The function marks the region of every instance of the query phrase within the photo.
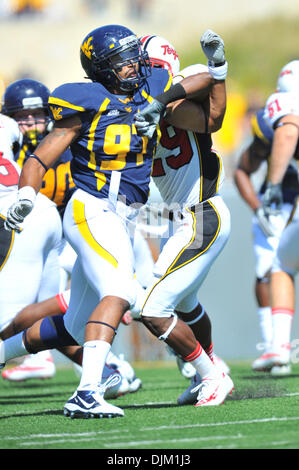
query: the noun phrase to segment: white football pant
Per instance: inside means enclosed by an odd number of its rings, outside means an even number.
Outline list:
[[[134,305],[136,295],[134,285],[134,258],[132,244],[135,229],[136,211],[118,201],[115,209],[109,201],[97,198],[78,188],[70,200],[65,211],[63,224],[65,237],[76,252],[78,256],[72,272],[70,305],[65,317],[65,325],[70,334],[79,342],[79,336],[78,329],[82,333],[88,318],[99,301],[106,296],[115,296],[127,300],[130,305]],[[91,310],[86,307],[85,300],[89,295],[92,300],[93,306]],[[80,328],[72,326],[80,324]],[[90,289],[89,294],[85,293]]]
[[[275,259],[274,260],[272,270],[273,272],[282,271],[286,272],[293,277],[299,272],[299,207],[297,207],[296,211],[292,220],[286,227],[282,233],[279,243]]]
[[[269,270],[271,269],[278,245],[279,241],[279,236],[275,237],[267,237],[262,230],[258,222],[256,217],[254,216],[252,220],[253,246],[254,253],[256,262],[256,277],[260,279],[264,278]],[[292,205],[288,203],[284,203],[282,207],[281,217],[286,224],[292,209]]]
[[[193,310],[198,304],[197,294],[213,263],[221,252],[227,242],[230,232],[230,213],[226,205],[220,196],[217,195],[199,205],[200,209],[193,212],[189,211],[181,221],[176,221],[173,234],[168,240],[164,246],[155,265],[154,271],[155,281],[153,285],[148,287],[145,294],[145,302],[143,307],[142,316],[170,317],[175,310],[187,313]]]
[[[0,332],[6,327],[20,310],[32,303],[54,296],[58,292],[59,286],[58,248],[62,235],[62,226],[61,219],[55,204],[45,196],[39,193],[33,210],[25,219],[22,225],[23,230],[19,233],[15,233],[14,240],[11,251],[0,273]],[[0,213],[6,217],[7,210],[16,200],[16,194],[14,191],[8,198],[1,199]]]

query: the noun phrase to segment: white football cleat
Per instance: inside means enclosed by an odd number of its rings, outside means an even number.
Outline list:
[[[67,402],[64,407],[64,415],[73,418],[92,418],[96,417],[103,418],[112,418],[124,416],[124,411],[120,408],[106,402],[104,398],[104,394],[107,387],[115,385],[120,380],[116,373],[114,376],[110,376],[108,380],[96,390],[77,390]]]
[[[114,375],[119,376],[119,382],[114,384],[108,385],[109,386],[105,389],[104,396],[105,399],[112,399],[117,398],[130,392],[130,386],[127,379],[121,375],[119,371],[114,369],[110,365],[105,364],[103,372],[101,384],[104,385],[109,377]]]
[[[142,386],[142,382],[141,379],[135,376],[135,377],[129,384],[129,393],[133,393],[138,391]]]
[[[21,365],[6,369],[1,374],[3,379],[13,382],[18,382],[35,379],[50,379],[55,375],[56,369],[53,359],[52,354],[48,351],[42,351],[42,352],[35,354],[30,355],[25,358]]]
[[[196,370],[193,366],[193,365],[188,362],[184,361],[180,356],[176,355],[176,361],[181,374],[187,379],[190,379],[196,376]]]
[[[290,372],[290,346],[288,342],[287,344],[283,345],[280,347],[273,347],[270,349],[259,358],[254,361],[251,368],[255,371],[263,371],[270,372],[271,370],[271,375],[275,375],[277,372],[277,375],[288,375]],[[279,367],[283,366],[289,366],[289,367],[285,367],[281,370],[282,374],[279,374]],[[277,366],[277,367],[272,374],[272,369]]]
[[[202,380],[200,375],[197,373],[192,377],[190,386],[178,397],[177,402],[180,405],[194,404],[197,402],[198,388]]]
[[[273,350],[277,353],[275,357],[274,363],[272,369],[271,367],[270,375],[275,376],[285,376],[290,374],[291,372],[291,366],[290,362],[291,358],[290,349],[291,351],[290,344],[286,343],[275,349]]]
[[[252,370],[258,372],[270,372],[270,371],[274,364],[275,360],[278,355],[274,353],[268,352],[266,352],[252,363]]]
[[[229,375],[223,375],[220,379],[212,378],[203,379],[201,383],[199,384],[198,389],[197,401],[194,406],[198,407],[213,406],[218,406],[222,404],[230,393],[231,395],[235,387]]]
[[[142,380],[136,377],[135,372],[133,368],[128,361],[124,360],[124,356],[125,355],[121,354],[117,356],[110,351],[108,355],[106,360],[108,365],[118,371],[119,371],[122,376],[128,381],[129,385],[129,393],[133,393],[140,389],[142,385]]]
[[[286,364],[282,365],[277,365],[273,366],[270,372],[270,375],[273,376],[278,377],[283,376],[287,376],[291,374],[291,365],[289,364]]]
[[[130,392],[130,386],[126,378],[122,376],[118,370],[106,364],[105,365],[103,371],[101,384],[103,385],[106,380],[113,375],[119,376],[119,382],[107,387],[104,393],[104,399],[114,399],[119,397],[125,394]],[[74,362],[73,365],[75,372],[78,377],[81,377],[82,373],[82,367]]]

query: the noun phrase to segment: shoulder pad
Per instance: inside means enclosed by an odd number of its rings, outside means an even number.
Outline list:
[[[16,121],[10,117],[7,116],[3,114],[0,114],[0,128],[4,131],[6,136],[6,140],[10,142],[12,146],[15,143],[19,143],[17,144],[22,145],[23,136]],[[1,152],[1,147],[0,150]]]
[[[5,115],[0,114],[0,157],[1,155],[5,158],[13,161],[14,159],[13,149],[16,144],[22,145],[22,134],[19,129],[17,122],[13,119]]]
[[[22,134],[16,121],[12,118],[8,116],[1,114],[0,115],[0,127],[5,129],[10,138],[11,142],[17,142],[22,143]]]
[[[172,76],[168,70],[160,68],[157,68],[153,67],[152,69],[152,73],[151,77],[148,78],[149,83],[159,84],[160,91],[157,93],[160,93],[169,89],[172,84]]]
[[[50,96],[48,101],[50,113],[55,121],[57,121],[71,116],[78,113],[95,110],[95,102],[98,106],[99,101],[104,97],[105,90],[100,83],[69,83],[60,86],[54,90]]]
[[[277,92],[269,96],[266,103],[264,111],[264,118],[267,124],[272,128],[273,128],[276,122],[282,117],[288,114],[299,114],[298,100],[294,99],[295,97],[291,93],[285,92]]]

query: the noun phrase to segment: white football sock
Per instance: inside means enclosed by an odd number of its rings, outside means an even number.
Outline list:
[[[294,310],[285,308],[272,308],[273,337],[272,344],[274,348],[278,348],[282,346],[285,347],[290,343],[291,332]]]
[[[269,306],[265,307],[259,307],[257,311],[259,322],[262,338],[263,343],[265,343],[265,348],[266,348],[271,344],[272,338],[272,313],[271,308],[272,307]]]
[[[187,362],[193,365],[193,366],[200,375],[202,379],[210,378],[214,378],[218,379],[222,377],[222,376],[218,370],[209,357],[198,342],[198,346],[193,353],[183,359]]]
[[[83,348],[82,373],[80,383],[77,389],[84,389],[95,390],[99,385],[101,383],[102,375],[106,359],[111,347],[110,343],[100,340],[96,340],[92,341],[88,341],[84,343]]]
[[[28,352],[25,347],[23,340],[23,332],[21,332],[16,335],[9,338],[3,341],[2,346],[3,347],[4,345],[4,361],[2,362],[6,362],[17,357],[21,357],[28,354]]]

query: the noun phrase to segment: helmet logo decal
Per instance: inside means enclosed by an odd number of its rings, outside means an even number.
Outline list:
[[[53,114],[53,116],[55,120],[55,121],[59,120],[63,118],[60,114],[62,112],[62,108],[60,107],[58,108],[50,106],[50,108]]]
[[[82,52],[86,55],[88,59],[91,59],[92,49],[93,51],[93,46],[94,45],[90,44],[93,38],[91,35],[87,40],[87,41],[82,44],[81,48]]]
[[[279,76],[279,77],[283,77],[285,75],[293,74],[293,71],[291,70],[287,70],[289,69],[282,71]]]
[[[170,47],[166,44],[167,45],[161,45],[161,47],[163,50],[163,54],[165,55],[169,54],[169,55],[173,54],[175,60],[176,59],[178,58],[178,54],[177,54],[176,50]]]

